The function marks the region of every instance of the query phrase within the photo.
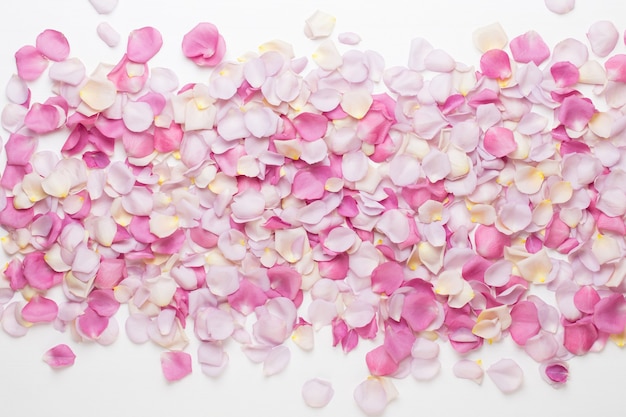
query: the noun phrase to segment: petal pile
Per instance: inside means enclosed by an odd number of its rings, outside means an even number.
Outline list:
[[[601,350],[610,339],[622,347],[626,328],[625,263],[626,170],[622,158],[625,131],[626,55],[612,54],[619,32],[609,21],[594,23],[587,35],[593,58],[584,42],[566,38],[551,51],[538,33],[530,31],[509,41],[500,24],[479,29],[473,39],[482,54],[477,68],[459,63],[421,37],[412,41],[407,66],[387,67],[379,53],[343,47],[360,43],[359,35],[343,32],[338,46],[329,38],[335,26],[335,18],[319,11],[306,20],[305,35],[319,43],[310,63],[284,41],[271,41],[235,61],[225,60],[226,43],[214,24],[201,22],[182,38],[182,54],[200,66],[214,67],[206,83],[180,83],[174,70],[149,66],[164,42],[158,30],[150,26],[131,31],[120,62],[88,71],[78,58],[70,58],[70,44],[60,31],[46,30],[15,53],[16,74],[7,86],[1,126],[9,132],[0,196],[1,244],[10,258],[0,278],[1,326],[10,336],[23,336],[31,326],[51,323],[80,342],[113,343],[121,329],[115,316],[121,306],[129,311],[124,330],[133,343],[151,342],[165,348],[160,361],[166,381],[177,381],[191,373],[194,360],[186,350],[191,332],[201,342],[195,358],[203,373],[216,378],[230,360],[224,345],[234,340],[268,378],[289,366],[291,341],[304,350],[313,349],[315,333],[324,327],[333,333],[333,345],[350,352],[364,339],[377,344],[364,359],[370,376],[355,389],[354,398],[364,413],[377,416],[398,394],[391,379],[407,376],[426,381],[440,373],[440,339],[464,357],[452,368],[455,375],[481,384],[485,373],[502,392],[511,393],[522,387],[523,371],[512,359],[502,359],[486,368],[466,356],[509,337],[534,360],[548,384],[561,387],[568,380],[570,357]],[[317,378],[304,382],[302,397],[309,407],[325,407],[335,394],[329,381]],[[43,358],[53,368],[73,365],[75,355],[67,345],[55,346]],[[29,86],[47,72],[54,88],[42,102],[32,102]],[[66,139],[56,153],[37,146],[54,133]],[[101,25],[97,33],[111,47],[121,40],[111,26]],[[574,1],[545,1],[551,11],[567,13]],[[90,1],[99,13],[111,13],[117,1]],[[533,293],[538,286],[554,292],[554,306]]]

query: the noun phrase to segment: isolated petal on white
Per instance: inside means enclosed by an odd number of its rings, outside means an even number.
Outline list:
[[[16,75],[12,75],[12,76],[6,86],[5,92],[7,97],[12,103],[20,105],[26,102],[29,96],[29,91],[28,86],[25,81]]]
[[[336,18],[331,15],[318,10],[306,20],[304,30],[305,35],[310,39],[317,39],[327,37],[331,35],[336,23]]]
[[[376,416],[382,414],[388,403],[397,397],[397,392],[390,379],[377,377],[370,377],[355,388],[353,395],[355,401],[361,410],[368,416]]]
[[[89,0],[94,9],[100,14],[108,14],[112,12],[116,8],[118,4],[118,0]]]
[[[307,381],[304,384],[301,391],[304,402],[310,407],[315,408],[321,408],[326,406],[331,400],[334,394],[334,390],[330,382],[319,378],[315,378]]]
[[[545,4],[548,9],[554,13],[559,14],[564,14],[568,13],[574,9],[575,5],[575,0],[544,0]]]
[[[617,44],[619,36],[619,33],[615,26],[612,22],[606,20],[602,20],[593,23],[589,28],[587,35],[592,51],[597,55],[601,57],[605,57],[611,53]]]
[[[460,359],[453,367],[453,372],[455,376],[459,378],[471,380],[475,382],[480,385],[482,382],[484,375],[484,371],[481,365],[476,361],[471,360],[467,359]]]
[[[516,362],[511,359],[503,359],[493,364],[487,369],[486,373],[499,389],[504,393],[511,393],[519,389],[523,382],[523,371]]]
[[[474,31],[472,36],[473,42],[477,49],[484,53],[492,49],[504,49],[504,48],[508,42],[508,38],[500,23],[496,22],[479,28]]]
[[[107,22],[101,22],[96,29],[99,37],[106,45],[110,47],[114,47],[118,45],[121,41],[121,37],[119,33]]]

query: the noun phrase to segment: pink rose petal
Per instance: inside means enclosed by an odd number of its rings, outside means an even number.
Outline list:
[[[224,39],[213,24],[205,22],[200,23],[184,36],[182,44],[182,48],[184,55],[194,61],[197,65],[214,67],[220,63],[225,53],[225,43]]]
[[[161,367],[166,380],[171,382],[180,380],[191,373],[192,367],[191,357],[188,353],[180,351],[169,351],[161,353]]]
[[[56,369],[68,367],[73,365],[75,361],[76,356],[69,346],[64,344],[59,344],[46,351],[43,357],[44,362],[45,362],[51,367]]]
[[[138,63],[145,63],[151,59],[161,48],[163,43],[162,37],[159,31],[152,27],[148,26],[132,31],[129,36],[127,46],[127,55],[129,60]]]
[[[51,29],[46,29],[36,37],[36,49],[45,57],[53,61],[63,61],[69,56],[70,50],[68,41],[62,33]]]
[[[48,61],[35,47],[27,45],[19,49],[15,54],[18,76],[25,81],[34,81],[45,71],[48,65]]]

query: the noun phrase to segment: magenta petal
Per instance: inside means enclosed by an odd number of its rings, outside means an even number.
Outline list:
[[[569,375],[569,371],[568,367],[566,363],[558,362],[555,361],[550,363],[545,364],[542,367],[543,372],[548,383],[552,384],[553,386],[558,387],[566,383]]]
[[[103,317],[99,315],[91,308],[87,307],[83,313],[77,317],[76,322],[77,326],[81,333],[91,339],[96,339],[104,332],[108,325],[109,321],[109,317]]]
[[[208,66],[212,67],[218,65],[222,60],[226,50],[224,39],[213,24],[205,22],[199,24],[195,27],[183,37],[182,48],[184,55],[194,61],[197,65],[204,66]]]
[[[52,29],[47,29],[37,36],[36,45],[37,50],[44,56],[50,60],[59,62],[64,60],[69,56],[70,48],[67,38],[60,32]]]
[[[480,69],[486,77],[503,80],[508,79],[511,75],[511,68],[509,56],[505,51],[498,49],[492,49],[483,54],[480,60]]]
[[[34,295],[22,309],[22,317],[27,321],[32,323],[51,322],[57,317],[58,311],[58,307],[55,301],[38,295]]]
[[[28,45],[19,49],[15,54],[18,76],[25,81],[32,81],[36,79],[44,72],[48,65],[48,60],[33,46]]]
[[[161,353],[161,365],[164,376],[170,382],[179,380],[190,374],[192,371],[192,361],[191,357],[188,353],[180,351],[169,351]]]
[[[60,121],[60,115],[56,106],[37,103],[35,103],[28,112],[24,120],[25,125],[31,130],[36,133],[42,134],[51,132],[57,129]]]
[[[366,354],[366,363],[371,374],[377,376],[383,376],[390,375],[397,371],[398,365],[388,353],[383,345],[381,345]]]
[[[578,82],[579,76],[579,70],[575,65],[567,61],[562,62],[558,62],[554,64],[550,67],[550,72],[552,76],[555,81],[557,87],[567,87],[572,86]]]
[[[403,268],[396,262],[386,262],[376,267],[371,274],[371,281],[372,291],[379,293],[383,293],[390,295],[397,289],[398,289],[404,280]]]
[[[129,36],[127,46],[127,55],[129,60],[138,63],[146,63],[161,49],[163,42],[160,32],[156,29],[148,26],[132,31]]]
[[[511,238],[497,230],[497,228],[493,226],[489,226],[479,225],[476,230],[475,234],[476,250],[477,253],[487,259],[493,259],[502,258],[505,246],[510,246],[511,242]]]
[[[563,321],[564,334],[563,335],[564,340],[563,345],[568,351],[576,355],[582,355],[588,352],[598,338],[598,331],[592,320],[591,315],[574,322]]]
[[[38,140],[35,138],[18,134],[11,134],[5,146],[5,148],[7,159],[7,164],[14,165],[24,166],[28,164],[37,146]]]
[[[623,294],[613,294],[602,299],[595,304],[593,314],[593,322],[598,330],[611,334],[619,334],[623,332],[626,326],[626,300]]]
[[[597,290],[591,286],[582,286],[574,295],[574,304],[578,310],[586,314],[593,314],[595,306],[600,300]]]
[[[267,270],[267,274],[270,281],[270,287],[282,296],[293,300],[300,289],[302,281],[302,276],[294,269],[288,266],[282,265],[276,265]]]
[[[575,96],[568,96],[563,101],[558,109],[558,120],[568,128],[577,131],[582,131],[591,119],[595,112],[595,108],[592,102],[588,99]]]
[[[120,304],[115,298],[114,292],[112,289],[106,290],[102,289],[98,289],[91,292],[87,298],[88,306],[95,311],[98,315],[106,317],[110,317],[118,311]]]
[[[484,147],[487,152],[494,156],[499,158],[503,157],[517,149],[517,145],[514,138],[513,132],[509,129],[502,127],[491,127],[485,132],[484,139]]]
[[[43,359],[50,367],[55,368],[62,368],[71,366],[74,364],[76,356],[70,347],[64,344],[59,344],[46,351],[43,357]]]
[[[328,126],[328,119],[322,115],[313,113],[303,112],[293,119],[293,124],[296,130],[305,141],[313,141],[322,138],[326,133]]]
[[[537,32],[533,31],[530,31],[511,40],[510,45],[511,52],[515,61],[522,63],[528,63],[532,61],[535,65],[539,65],[547,59],[550,55],[550,49]]]
[[[433,295],[422,291],[410,292],[405,298],[402,310],[402,315],[410,326],[415,331],[424,331],[434,321],[438,314],[438,309],[435,301]]]
[[[521,301],[514,305],[510,312],[512,321],[511,325],[509,329],[511,336],[516,343],[521,346],[525,345],[528,339],[538,334],[541,328],[538,317],[538,311],[536,305],[529,301]]]
[[[618,54],[611,57],[605,62],[605,66],[607,77],[610,81],[616,81],[626,83],[626,55],[622,54]]]

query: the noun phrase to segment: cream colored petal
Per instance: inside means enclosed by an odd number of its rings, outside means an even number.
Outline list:
[[[475,223],[486,225],[491,225],[495,222],[497,214],[495,209],[492,205],[484,204],[475,204],[468,210],[471,216],[470,220]]]
[[[492,49],[503,49],[508,42],[508,38],[500,23],[495,22],[489,25],[478,28],[473,33],[473,42],[477,49],[484,53],[485,52]]]
[[[326,181],[325,186],[325,190],[331,192],[337,192],[343,189],[344,183],[343,179],[338,177],[331,177]]]
[[[238,159],[237,164],[237,174],[252,178],[259,176],[260,170],[259,163],[255,157],[250,155],[244,155]]]
[[[151,280],[147,283],[150,292],[149,301],[160,307],[164,307],[170,304],[178,286],[173,278],[161,276]]]
[[[261,54],[272,51],[278,52],[284,55],[290,59],[295,57],[292,45],[284,41],[280,40],[273,40],[268,42],[264,43],[258,47],[259,51]]]
[[[546,282],[552,269],[552,264],[545,248],[544,248],[539,251],[516,263],[516,265],[522,277],[528,281],[538,284]]]
[[[93,230],[94,234],[93,239],[101,245],[109,247],[112,244],[114,239],[117,232],[117,226],[114,220],[110,217],[99,217],[94,220]]]
[[[592,132],[598,136],[602,138],[609,138],[611,134],[611,130],[613,125],[613,119],[608,113],[604,112],[596,112],[592,117],[589,122],[589,126]]]
[[[331,35],[336,23],[336,17],[318,10],[313,15],[306,19],[304,31],[305,35],[310,39],[317,39],[327,37]]]
[[[179,220],[178,216],[165,215],[157,212],[153,212],[150,216],[149,220],[149,224],[150,232],[157,236],[157,237],[162,238],[172,235],[178,228],[179,224]]]
[[[61,247],[57,244],[53,244],[43,257],[45,261],[50,267],[52,269],[57,272],[66,272],[70,270],[71,266],[66,264],[62,259],[61,254]]]
[[[276,230],[275,235],[275,249],[287,262],[294,263],[302,259],[304,253],[310,251],[310,245],[306,231],[303,227],[290,229]]]
[[[544,174],[539,170],[535,167],[531,166],[522,166],[516,168],[514,180],[516,186],[519,191],[525,194],[534,194],[539,191],[544,180]]]
[[[441,221],[443,214],[443,203],[433,200],[428,200],[421,205],[418,209],[418,217],[421,223],[430,223],[434,221]]]
[[[453,308],[461,308],[471,301],[475,296],[474,291],[470,285],[467,281],[463,281],[462,289],[458,294],[452,295],[448,298],[448,305]]]
[[[619,246],[616,240],[610,236],[601,234],[598,234],[593,242],[592,247],[592,252],[597,259],[598,263],[602,265],[609,262],[620,258],[622,254]]]
[[[315,52],[312,54],[312,58],[315,63],[321,68],[328,71],[333,71],[340,67],[343,63],[343,59],[337,48],[332,40],[327,40],[322,42]]]
[[[60,171],[53,171],[48,177],[42,180],[41,184],[42,188],[48,195],[59,198],[63,198],[67,196],[71,187],[71,180],[68,173]]]
[[[607,81],[605,69],[602,64],[598,62],[593,60],[589,60],[579,67],[579,77],[578,82],[585,84],[602,85]]]
[[[543,200],[538,204],[534,207],[532,215],[532,220],[534,224],[540,227],[545,227],[549,223],[553,216],[554,212],[553,206],[550,200]]]
[[[550,200],[555,204],[561,204],[565,203],[570,200],[573,194],[573,190],[570,182],[566,181],[560,181],[555,183],[550,187],[549,196]]]
[[[434,290],[436,294],[447,295],[455,295],[461,292],[463,288],[463,284],[465,281],[462,277],[460,271],[456,270],[449,270],[441,273],[438,277],[435,285]]]
[[[451,166],[451,170],[447,177],[447,178],[451,180],[455,180],[460,178],[468,174],[472,165],[472,161],[465,152],[455,146],[450,146],[447,152],[448,157],[450,161]]]
[[[340,104],[342,109],[351,116],[357,119],[362,119],[368,112],[373,102],[372,96],[370,92],[364,89],[355,88],[344,93]]]
[[[517,147],[514,151],[506,155],[509,159],[522,160],[528,158],[530,153],[531,143],[531,139],[527,136],[520,133],[516,131],[514,133],[514,139],[516,143]]]
[[[41,184],[43,179],[37,173],[33,172],[24,176],[21,186],[25,194],[27,195],[31,202],[35,202],[40,201],[47,197],[47,193],[43,189]]]
[[[443,259],[445,250],[445,246],[439,247],[435,247],[427,242],[422,242],[418,244],[418,248],[419,258],[424,266],[432,273],[437,274],[441,269],[443,265]]]
[[[129,225],[131,220],[133,216],[124,210],[121,203],[121,198],[117,198],[112,201],[110,211],[111,215],[115,222],[121,226],[125,227]]]
[[[277,152],[293,160],[299,160],[302,153],[302,144],[300,140],[296,139],[292,139],[288,140],[284,140],[274,141]]]
[[[80,91],[79,95],[82,101],[95,111],[102,111],[113,105],[116,99],[117,91],[114,83],[106,79],[89,79]]]

